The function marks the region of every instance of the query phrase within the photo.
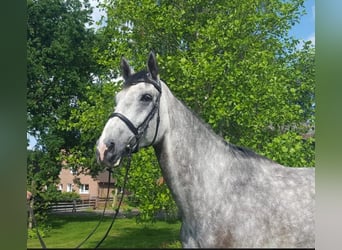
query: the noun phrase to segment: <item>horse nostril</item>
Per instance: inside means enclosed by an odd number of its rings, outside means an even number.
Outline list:
[[[107,147],[108,150],[110,151],[114,151],[115,147],[115,143],[113,141],[109,141],[105,143]]]

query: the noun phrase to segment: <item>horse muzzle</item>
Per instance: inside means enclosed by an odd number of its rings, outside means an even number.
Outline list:
[[[121,158],[121,154],[118,152],[117,152],[115,144],[113,141],[101,142],[98,141],[97,143],[96,154],[97,162],[100,164],[102,164],[110,167],[115,166],[119,164]]]

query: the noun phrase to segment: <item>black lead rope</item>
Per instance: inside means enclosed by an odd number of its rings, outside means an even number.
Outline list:
[[[95,232],[99,226],[102,222],[103,221],[106,209],[108,200],[109,198],[109,193],[110,187],[109,189],[111,178],[112,170],[109,168],[107,169],[108,173],[108,185],[107,189],[106,198],[103,211],[100,219],[98,223],[91,233],[89,233],[89,235],[75,248],[77,249],[81,247]]]
[[[118,206],[115,211],[115,213],[113,217],[110,225],[105,234],[98,244],[96,245],[95,249],[97,249],[102,243],[105,240],[109,233],[117,217],[124,197],[125,189],[127,182],[128,178],[128,174],[131,162],[131,149],[132,148],[128,147],[129,152],[127,158],[127,162],[125,175],[124,180],[123,188],[120,200]]]

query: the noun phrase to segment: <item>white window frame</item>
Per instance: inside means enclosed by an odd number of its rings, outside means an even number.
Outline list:
[[[79,188],[79,193],[82,194],[89,194],[89,184],[81,184]]]
[[[66,188],[66,192],[72,192],[72,186],[74,186],[70,183],[67,183]]]

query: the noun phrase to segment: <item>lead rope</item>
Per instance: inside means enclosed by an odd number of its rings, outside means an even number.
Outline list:
[[[124,180],[123,189],[122,193],[118,206],[112,219],[111,225],[110,226],[107,230],[106,234],[96,246],[95,249],[97,249],[102,243],[105,240],[109,233],[119,212],[120,207],[123,200],[124,194],[126,187],[131,160],[131,151],[130,147],[127,147],[128,151],[128,158],[127,162],[125,175]],[[100,220],[97,225],[84,241],[77,246],[76,249],[77,249],[87,241],[95,232],[103,220],[105,212],[105,210],[109,196],[109,188],[111,177],[112,172],[111,168],[107,168],[108,172],[109,172],[108,177],[108,185],[106,199],[105,206]],[[121,160],[120,165],[116,167],[118,168],[121,166],[122,162]]]
[[[89,235],[75,248],[77,249],[81,247],[95,232],[99,226],[102,222],[104,217],[107,205],[107,204],[109,197],[109,193],[110,187],[109,189],[111,179],[111,175],[113,171],[109,168],[107,169],[108,173],[108,185],[107,189],[106,198],[103,211],[100,219],[98,223],[91,233],[89,233]]]
[[[112,221],[104,236],[96,246],[95,249],[97,249],[107,237],[115,221],[119,212],[120,207],[123,200],[124,195],[127,182],[128,178],[128,174],[131,162],[132,150],[130,146],[127,146],[128,152],[127,160],[126,169],[124,180],[123,188],[120,200],[118,206],[112,219]]]

